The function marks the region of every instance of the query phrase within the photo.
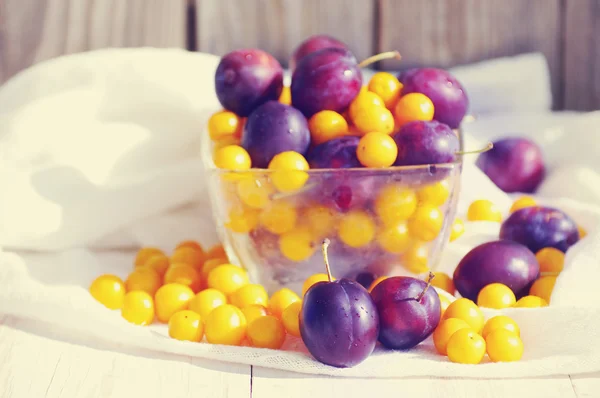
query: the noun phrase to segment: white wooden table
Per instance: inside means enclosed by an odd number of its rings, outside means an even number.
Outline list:
[[[219,397],[270,397],[285,398],[308,397],[312,398],[327,397],[407,396],[434,397],[513,397],[541,398],[600,397],[600,373],[581,376],[501,380],[476,380],[441,378],[373,379],[348,379],[303,375],[243,365],[231,364],[130,348],[81,337],[61,328],[23,319],[0,315],[0,397],[15,398],[62,397],[70,398],[91,397],[107,397],[146,398],[158,396],[206,398]]]

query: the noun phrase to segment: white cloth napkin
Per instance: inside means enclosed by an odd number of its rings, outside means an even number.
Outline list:
[[[109,340],[166,351],[309,373],[379,377],[412,376],[513,377],[585,372],[600,370],[600,342],[596,332],[600,327],[600,291],[594,285],[600,278],[598,260],[600,253],[600,200],[599,114],[549,113],[550,96],[548,72],[545,60],[539,53],[490,61],[454,70],[471,95],[471,112],[479,118],[467,126],[467,147],[477,147],[484,141],[509,134],[527,135],[542,144],[551,171],[540,191],[540,201],[564,209],[590,233],[568,253],[566,268],[557,281],[551,307],[536,310],[514,309],[505,311],[520,323],[526,347],[524,361],[513,364],[456,365],[433,353],[430,340],[410,352],[378,352],[354,369],[331,369],[309,358],[297,339],[290,338],[286,344],[290,352],[186,343],[166,338],[162,324],[144,328],[127,324],[118,313],[107,310],[91,298],[86,289],[93,278],[104,272],[126,276],[132,266],[133,247],[151,244],[170,251],[182,239],[198,239],[207,246],[216,242],[198,146],[208,115],[220,107],[213,92],[213,74],[219,58],[177,50],[133,49],[98,51],[51,60],[23,72],[0,88],[0,248],[0,304],[0,312],[58,324]],[[512,199],[497,189],[469,160],[464,168],[460,215],[473,199],[490,198],[507,213]],[[441,268],[450,273],[462,255],[476,244],[498,237],[497,223],[466,223],[467,233],[445,250]]]

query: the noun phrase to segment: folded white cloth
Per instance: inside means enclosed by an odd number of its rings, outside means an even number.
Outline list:
[[[408,353],[378,353],[356,368],[344,370],[331,369],[312,360],[293,337],[286,343],[292,352],[186,343],[164,338],[164,326],[134,327],[93,300],[86,289],[92,279],[102,273],[128,274],[134,253],[123,250],[150,244],[170,251],[182,239],[198,239],[207,246],[216,242],[198,144],[208,116],[219,107],[213,91],[213,76],[218,57],[178,50],[131,49],[100,51],[68,56],[43,63],[23,72],[0,88],[0,246],[0,312],[52,322],[113,341],[167,351],[310,373],[382,377],[415,376],[511,377],[583,372],[600,370],[600,343],[595,332],[600,328],[600,291],[593,285],[600,277],[597,259],[600,254],[599,160],[600,114],[549,113],[550,99],[548,71],[544,58],[538,54],[495,60],[454,70],[471,95],[471,111],[478,119],[466,126],[468,147],[476,148],[487,140],[510,134],[529,136],[543,146],[550,172],[540,191],[540,201],[564,209],[590,233],[568,253],[565,271],[559,276],[550,308],[534,310],[507,310],[521,325],[526,348],[524,361],[514,364],[487,364],[475,367],[456,365],[433,353],[430,341]],[[474,199],[490,198],[507,213],[511,200],[474,166],[472,158],[465,163],[459,213]],[[440,268],[450,273],[463,254],[477,244],[498,237],[498,223],[466,223],[467,233],[446,249]],[[117,253],[100,249],[122,249]]]

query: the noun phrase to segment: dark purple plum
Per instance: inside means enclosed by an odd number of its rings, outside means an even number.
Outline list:
[[[452,129],[458,128],[469,107],[469,101],[466,93],[459,81],[446,70],[434,68],[420,68],[422,69],[408,71],[399,77],[403,84],[402,93],[403,95],[416,92],[421,93],[430,98],[434,105],[434,120],[447,124]]]
[[[356,275],[354,280],[366,289],[368,289],[377,277],[374,273],[366,271],[365,272],[361,272]]]
[[[393,136],[398,148],[398,153],[395,166],[425,165],[455,162],[460,145],[458,137],[448,125],[435,121],[415,121],[406,124],[396,133]]]
[[[503,239],[517,242],[525,246],[534,253],[546,247],[552,247],[565,252],[580,239],[577,225],[568,215],[557,209],[541,206],[536,206],[518,210],[511,214],[502,224],[500,231],[500,239]]]
[[[243,117],[247,116],[259,106],[270,100],[278,100],[283,87],[283,69],[277,60],[269,54],[261,50],[255,49],[241,49],[229,53],[222,57],[215,74],[215,88],[218,99],[223,107]]]
[[[527,295],[531,285],[539,276],[539,264],[534,254],[526,247],[518,243],[506,240],[502,240],[485,243],[477,246],[464,256],[454,271],[453,278],[454,283],[461,296],[476,301],[479,291],[488,284],[495,283],[500,283],[509,287],[518,298]]]
[[[479,155],[476,164],[499,188],[508,193],[518,192],[531,193],[535,192],[545,175],[545,165],[540,147],[530,140],[523,138],[506,138],[494,142],[492,149]]]
[[[328,35],[321,34],[319,35],[313,35],[302,42],[295,50],[289,62],[290,71],[293,72],[296,66],[301,59],[310,54],[319,50],[327,48],[335,48],[346,49],[347,47],[344,43]]]
[[[362,86],[362,73],[353,54],[349,50],[338,48],[325,48],[312,53],[304,57],[298,64],[292,76],[291,89],[292,105],[298,109],[308,118],[321,110],[331,110],[341,113],[346,110],[353,100],[358,94]]]
[[[412,78],[412,74],[413,76],[418,70],[419,72],[419,68],[411,68],[400,72],[397,77],[400,82],[404,85],[407,79],[408,79]]]
[[[320,168],[355,168],[362,167],[357,157],[356,152],[360,138],[355,136],[346,136],[333,139],[318,145],[311,149],[306,157],[311,169]]]
[[[404,350],[412,348],[427,338],[436,328],[440,320],[441,309],[439,297],[435,289],[431,288],[430,284],[418,279],[410,277],[391,277],[382,281],[372,290],[371,295],[378,311],[380,323],[379,341],[387,348]]]
[[[331,276],[327,265],[330,281],[316,283],[305,294],[299,318],[299,322],[301,337],[309,352],[319,361],[325,364],[336,367],[352,367],[365,360],[373,351],[376,345],[379,332],[379,316],[373,300],[365,288],[356,282],[346,279],[331,281]],[[324,253],[327,249],[328,241],[324,246]],[[324,261],[328,264],[326,254]]]
[[[349,279],[354,281],[358,283],[362,286],[368,289],[372,283],[377,277],[377,275],[370,271],[364,271],[354,272],[346,276],[346,279]]]
[[[242,135],[241,144],[248,152],[251,158],[253,168],[266,168],[273,157],[279,153],[287,151],[295,151],[305,156],[310,144],[310,133],[306,118],[296,108],[274,101],[269,101],[259,107],[251,113],[246,122]]]

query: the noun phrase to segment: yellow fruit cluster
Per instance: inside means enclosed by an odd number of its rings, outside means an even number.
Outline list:
[[[443,312],[440,323],[433,334],[433,341],[437,352],[442,355],[447,355],[451,362],[466,364],[478,364],[484,359],[486,352],[492,362],[506,362],[517,361],[522,358],[524,347],[520,335],[520,329],[515,321],[504,315],[494,316],[486,321],[479,307],[472,301],[465,298],[459,298],[451,303]]]
[[[121,310],[122,317],[135,325],[148,325],[156,321],[168,324],[169,336],[175,339],[198,342],[204,340],[211,344],[241,345],[247,343],[251,346],[276,349],[282,347],[287,334],[300,337],[298,316],[301,308],[301,299],[290,289],[281,289],[269,297],[263,286],[250,283],[246,270],[230,263],[222,246],[216,246],[205,252],[199,243],[191,241],[180,243],[169,258],[158,248],[145,247],[139,251],[134,261],[135,268],[124,282],[116,275],[103,275],[95,279],[90,286],[90,292],[95,299],[110,309]]]
[[[309,201],[281,198],[275,195],[278,191],[273,179],[275,174],[269,178],[249,176],[228,184],[235,184],[223,189],[231,209],[226,217],[225,227],[236,233],[245,234],[260,230],[276,235],[279,249],[284,258],[293,262],[303,262],[313,255],[324,238],[337,239],[350,248],[361,249],[374,245],[391,254],[398,255],[402,264],[413,273],[423,273],[428,271],[429,243],[435,240],[443,229],[446,204],[451,192],[449,180],[445,180],[427,185],[415,190],[396,183],[387,184],[374,193],[372,206],[366,206],[344,212],[337,211],[334,206]],[[464,223],[457,218],[451,228],[450,241],[455,240],[464,233]],[[288,174],[283,180],[293,183],[294,179],[305,181],[305,177]],[[300,170],[293,173],[305,173]]]

